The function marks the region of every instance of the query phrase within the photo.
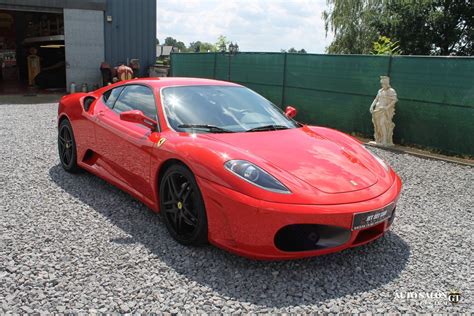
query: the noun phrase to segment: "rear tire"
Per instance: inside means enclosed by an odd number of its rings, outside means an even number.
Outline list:
[[[207,243],[208,239],[208,229],[206,212],[203,199],[197,183],[193,174],[187,167],[176,163],[167,169],[160,182],[160,210],[166,226],[170,234],[175,240],[184,245],[201,245]]]
[[[72,127],[69,121],[65,118],[60,124],[58,131],[58,151],[61,164],[64,170],[71,173],[76,173],[80,171],[80,168],[77,163],[77,156],[76,145]]]

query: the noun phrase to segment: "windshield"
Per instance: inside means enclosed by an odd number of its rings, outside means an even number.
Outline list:
[[[189,86],[169,87],[162,89],[162,101],[166,117],[169,124],[175,131],[187,131],[191,129],[197,132],[241,132],[283,129],[299,127],[299,124],[285,116],[282,111],[268,100],[249,89],[244,87],[228,86]]]

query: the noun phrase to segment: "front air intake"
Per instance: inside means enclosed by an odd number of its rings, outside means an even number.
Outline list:
[[[340,246],[349,241],[351,235],[351,231],[340,227],[317,224],[293,224],[281,228],[276,234],[274,240],[275,246],[280,250],[290,252],[303,251],[318,250]]]

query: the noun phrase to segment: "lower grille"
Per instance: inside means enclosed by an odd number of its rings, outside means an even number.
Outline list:
[[[358,234],[354,242],[352,243],[355,245],[362,243],[364,243],[378,236],[384,232],[384,227],[385,223],[383,222],[375,226],[361,230]]]
[[[279,250],[291,252],[316,250],[336,247],[348,242],[351,236],[351,231],[340,227],[316,224],[293,224],[284,227],[279,230],[275,236],[274,243]]]

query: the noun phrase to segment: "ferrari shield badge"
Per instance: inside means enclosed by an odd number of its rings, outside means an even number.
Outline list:
[[[166,138],[162,137],[164,138],[162,138],[157,142],[156,146],[157,148],[161,147],[166,140]]]

